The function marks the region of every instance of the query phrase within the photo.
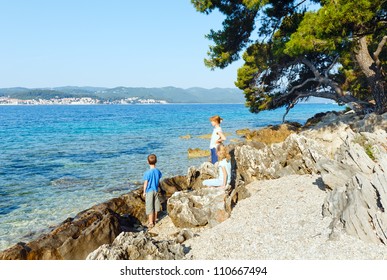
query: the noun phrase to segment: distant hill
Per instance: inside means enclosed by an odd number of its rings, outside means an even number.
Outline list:
[[[239,89],[221,88],[206,89],[197,87],[185,89],[173,87],[154,88],[134,87],[119,87],[113,88],[91,87],[83,87],[65,86],[67,87],[43,88],[36,88],[32,89],[26,88],[0,88],[0,96],[8,96],[12,98],[23,99],[23,100],[32,99],[70,98],[71,97],[86,97],[97,98],[103,100],[116,100],[134,97],[138,97],[144,99],[150,99],[165,100],[170,103],[244,103],[245,101],[243,94]]]

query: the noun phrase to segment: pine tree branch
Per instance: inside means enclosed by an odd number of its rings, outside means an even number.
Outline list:
[[[327,77],[326,78],[322,77],[318,70],[317,69],[309,60],[304,57],[301,57],[299,60],[311,70],[316,78],[318,78],[320,84],[328,85],[329,86],[333,88],[337,95],[342,96],[343,94],[342,90],[338,85],[338,84],[331,79]],[[330,68],[332,66],[331,64]]]
[[[373,57],[377,66],[379,67],[381,63],[379,59],[379,56],[381,52],[387,41],[387,36],[384,36],[380,42],[379,43],[377,49],[373,54]]]
[[[321,74],[318,72],[317,68],[313,65],[311,61],[310,61],[304,57],[300,57],[298,60],[309,68],[313,73],[316,78],[321,78]]]
[[[332,63],[331,64],[324,73],[325,77],[328,78],[329,71],[331,70],[336,63],[339,57],[340,56],[336,56]]]

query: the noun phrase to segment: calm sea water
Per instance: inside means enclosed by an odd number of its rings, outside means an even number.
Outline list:
[[[0,251],[20,241],[27,241],[82,210],[136,188],[147,168],[146,157],[150,152],[158,155],[158,165],[164,177],[186,174],[189,166],[198,165],[206,159],[187,159],[187,148],[208,148],[209,140],[194,137],[213,132],[208,117],[218,114],[224,118],[222,125],[223,131],[234,133],[237,128],[257,128],[272,124],[280,124],[284,110],[265,112],[258,115],[252,114],[242,105],[233,104],[217,105],[170,104],[162,105],[31,106],[0,106]],[[343,109],[333,104],[299,104],[289,114],[286,120],[304,123],[306,119],[318,112]],[[189,134],[193,137],[185,141],[179,137]]]

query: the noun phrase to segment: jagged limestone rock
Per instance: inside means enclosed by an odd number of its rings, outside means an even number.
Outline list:
[[[300,130],[301,124],[297,123],[285,123],[280,125],[270,126],[256,130],[252,131],[248,130],[240,130],[236,132],[240,134],[244,133],[244,138],[248,141],[258,142],[263,143],[269,145],[275,143],[280,143],[284,141],[289,135],[297,132]]]
[[[162,180],[161,179],[160,186],[161,190],[164,192],[166,197],[168,198],[174,193],[177,191],[180,191],[189,189],[189,183],[190,183],[186,176],[173,176],[175,177],[166,178]]]
[[[173,241],[157,241],[153,239],[149,233],[143,232],[136,233],[130,232],[123,232],[117,237],[111,245],[105,244],[101,246],[87,256],[86,260],[167,260],[184,259],[184,247],[181,245]]]
[[[204,186],[202,182],[207,179],[217,178],[218,174],[218,170],[217,170],[216,166],[209,162],[205,162],[201,164],[199,168],[195,167],[191,167],[188,169],[187,176],[187,182],[189,186],[189,189],[193,189],[194,190],[203,188]]]
[[[216,188],[205,188],[188,192],[177,192],[168,200],[167,207],[169,216],[176,227],[187,228],[209,225],[211,227],[226,220],[229,216],[229,214],[226,210],[225,200],[227,195],[224,189]]]
[[[129,193],[94,206],[77,214],[74,218],[69,218],[57,226],[49,233],[45,234],[30,242],[26,243],[19,243],[1,252],[0,253],[0,260],[14,260],[18,259],[37,260],[55,260],[59,259],[76,260],[85,259],[88,254],[103,244],[112,242],[120,233],[125,228],[132,227],[136,223],[146,222],[147,218],[145,214],[145,204],[141,196],[142,187]]]
[[[237,170],[238,174],[243,180],[247,184],[255,180],[268,179],[275,179],[287,175],[300,174],[300,175],[316,173],[317,171],[315,166],[317,161],[324,156],[323,146],[313,140],[297,134],[291,134],[284,142],[264,146],[263,148],[258,149],[251,145],[239,145],[235,147],[235,159],[237,163]]]
[[[321,172],[322,178],[324,182],[332,191],[328,193],[326,200],[323,207],[323,214],[332,216],[334,220],[331,228],[344,228],[347,233],[358,237],[363,240],[375,243],[380,243],[387,244],[387,174],[387,155],[386,150],[382,145],[374,144],[381,152],[375,155],[375,161],[373,161],[367,153],[365,148],[353,140],[361,134],[357,133],[353,139],[348,138],[336,153],[335,160],[329,160],[319,163],[318,167]]]
[[[190,230],[186,229],[184,229],[180,231],[176,234],[176,239],[175,239],[177,243],[183,243],[185,241],[190,239],[194,237],[194,233]]]

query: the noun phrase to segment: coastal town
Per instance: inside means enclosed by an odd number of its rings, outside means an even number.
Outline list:
[[[0,97],[0,105],[86,105],[109,104],[119,104],[123,105],[144,104],[167,104],[168,102],[164,100],[148,99],[143,99],[139,97],[132,97],[123,99],[111,100],[103,100],[94,98],[86,97],[57,98],[45,99],[19,99],[7,97]]]

